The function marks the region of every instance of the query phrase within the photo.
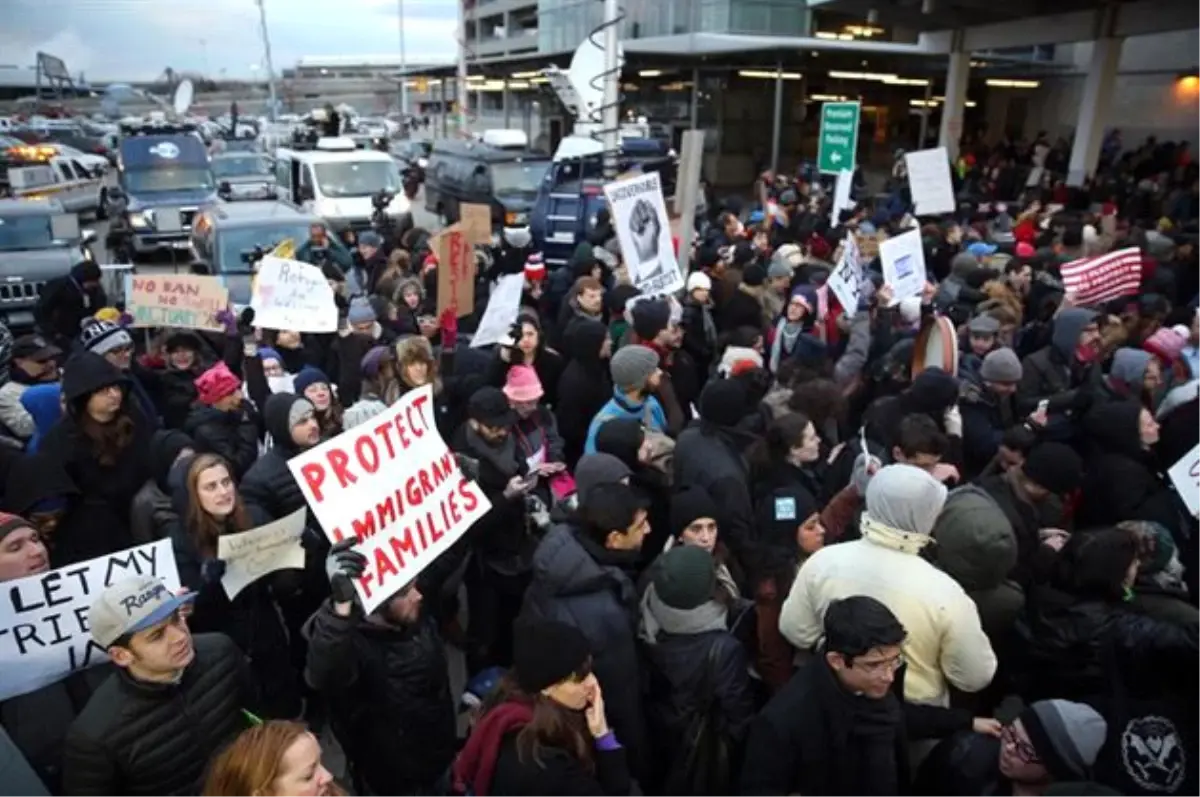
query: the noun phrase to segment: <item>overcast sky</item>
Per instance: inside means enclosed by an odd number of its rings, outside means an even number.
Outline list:
[[[218,78],[223,70],[228,77],[251,76],[264,63],[256,0],[0,0],[4,19],[0,29],[0,64],[33,65],[38,50],[62,57],[73,76],[83,72],[89,80],[151,80],[169,66],[178,71],[198,71]],[[275,71],[292,66],[301,56],[399,55],[399,0],[265,0]],[[451,59],[455,53],[454,34],[457,27],[457,0],[403,0],[406,55],[410,62]]]

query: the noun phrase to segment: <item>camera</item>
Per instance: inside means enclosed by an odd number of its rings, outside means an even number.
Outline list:
[[[371,196],[372,205],[376,211],[382,212],[388,207],[395,197],[395,194],[384,189]]]

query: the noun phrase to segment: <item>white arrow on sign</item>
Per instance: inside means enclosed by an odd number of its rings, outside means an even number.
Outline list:
[[[842,160],[842,156],[836,151],[830,154],[830,160],[835,164],[839,163]]]

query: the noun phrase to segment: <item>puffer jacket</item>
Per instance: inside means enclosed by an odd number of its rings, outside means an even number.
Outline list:
[[[996,455],[1004,434],[1017,420],[1014,396],[1000,396],[987,389],[977,373],[961,379],[959,401],[959,407],[962,419],[962,436],[964,476],[969,479],[983,471]]]
[[[243,476],[239,489],[247,506],[260,516],[274,520],[280,519],[305,506],[306,501],[287,464],[288,460],[300,451],[292,441],[288,417],[292,405],[299,399],[296,395],[289,393],[275,393],[267,401],[264,410],[265,427],[273,442],[273,447],[256,460]]]
[[[756,538],[754,502],[750,487],[749,466],[742,452],[745,446],[744,433],[699,422],[688,428],[679,437],[674,454],[674,484],[702,487],[723,513],[719,520],[722,539],[738,557]]]
[[[152,476],[135,495],[131,509],[131,521],[133,536],[136,543],[141,544],[158,539],[171,522],[178,522],[178,514],[172,500],[173,487],[171,483],[173,471],[177,480],[184,476],[174,467],[181,451],[193,445],[192,441],[179,430],[158,430],[152,435],[150,447],[147,453]]]
[[[208,763],[213,755],[247,726],[241,708],[246,705],[248,694],[245,661],[233,641],[221,634],[193,635],[195,657],[177,684],[153,684],[135,681],[124,668],[119,670],[96,691],[67,734],[64,752],[64,793],[70,795],[124,794],[131,795],[197,794]]]
[[[239,409],[227,412],[203,405],[194,406],[183,425],[184,431],[193,438],[197,453],[212,453],[221,456],[233,467],[235,480],[240,480],[255,463],[259,455],[260,421],[247,402]]]
[[[398,627],[364,618],[357,609],[347,617],[338,616],[328,601],[312,617],[305,629],[309,640],[306,674],[308,684],[328,698],[334,730],[344,745],[357,777],[375,794],[427,794],[452,761],[457,748],[456,720],[443,644],[431,619],[425,617],[411,627]]]
[[[165,428],[170,429],[181,429],[197,396],[197,392],[194,382],[204,370],[199,365],[187,370],[180,370],[169,366],[164,370],[143,368],[135,363],[133,370],[135,377],[147,386]]]
[[[635,774],[643,773],[648,763],[647,739],[640,694],[640,671],[636,641],[638,602],[636,588],[626,570],[638,561],[638,552],[625,553],[610,551],[595,544],[570,523],[553,526],[534,552],[532,582],[526,594],[521,614],[565,622],[579,629],[586,637],[593,655],[593,669],[602,688],[610,723],[619,740],[629,751],[631,767]]]

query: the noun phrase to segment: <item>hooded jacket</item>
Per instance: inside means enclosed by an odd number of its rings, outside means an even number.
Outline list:
[[[158,430],[152,435],[148,455],[151,476],[135,496],[131,514],[132,529],[135,542],[141,544],[161,538],[171,523],[178,521],[178,514],[173,499],[172,474],[178,479],[183,475],[173,468],[181,452],[194,444],[186,434],[177,430]]]
[[[701,421],[685,429],[678,439],[674,459],[674,484],[703,488],[722,512],[718,520],[722,538],[734,554],[739,556],[754,543],[757,537],[754,504],[750,483],[750,469],[744,454],[746,435],[742,432]]]
[[[601,358],[600,352],[607,330],[603,323],[591,320],[577,320],[564,337],[564,351],[568,361],[559,380],[557,391],[558,401],[554,409],[559,429],[566,446],[566,461],[572,465],[582,456],[591,420],[604,405],[613,388],[607,360]]]
[[[1005,432],[1018,422],[1015,396],[1001,396],[988,389],[979,374],[975,372],[961,379],[959,406],[963,424],[963,461],[966,477],[971,478],[983,471],[991,462],[997,453]]]
[[[940,430],[945,431],[944,413],[958,401],[960,389],[958,378],[938,368],[927,368],[915,377],[911,385],[898,396],[890,396],[879,399],[869,408],[863,419],[867,437],[883,446],[890,457],[893,448],[898,442],[901,421],[909,414],[922,414],[931,418]],[[944,457],[947,462],[961,463],[961,438],[952,437],[950,449]]]
[[[194,406],[183,425],[184,431],[194,440],[196,453],[212,453],[220,456],[230,463],[235,481],[243,478],[259,457],[260,420],[247,401],[236,410],[223,411],[211,406],[203,405]]]
[[[1140,349],[1120,348],[1113,355],[1109,373],[1103,380],[1101,395],[1108,400],[1139,399],[1142,393],[1146,371],[1152,358],[1151,354]]]
[[[302,450],[292,441],[288,417],[293,404],[304,399],[290,393],[276,393],[268,399],[264,408],[265,427],[273,442],[272,447],[254,462],[244,476],[240,485],[240,491],[247,506],[259,516],[273,520],[277,520],[305,506],[306,502],[287,464],[288,460]]]
[[[1065,422],[1077,413],[1085,412],[1093,399],[1101,378],[1100,368],[1094,363],[1080,363],[1075,356],[1078,340],[1084,328],[1096,320],[1097,314],[1093,311],[1081,308],[1069,308],[1060,312],[1054,321],[1050,345],[1026,357],[1023,362],[1023,375],[1017,391],[1018,411],[1022,416],[1034,412],[1041,400],[1048,400],[1047,409],[1051,416],[1051,431],[1062,430]]]
[[[25,390],[21,397],[21,404],[32,419],[34,426],[34,430],[26,445],[26,453],[37,453],[45,436],[53,426],[62,417],[61,398],[62,385],[56,382],[32,386]]]

